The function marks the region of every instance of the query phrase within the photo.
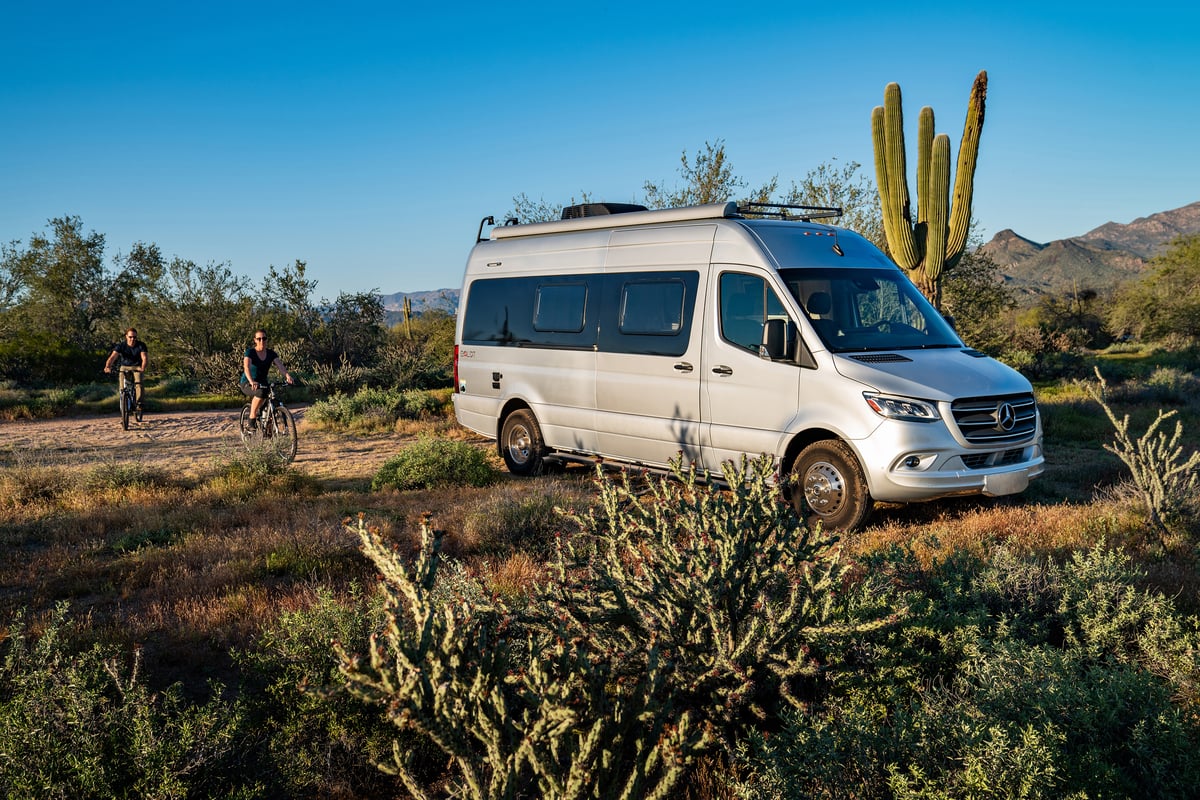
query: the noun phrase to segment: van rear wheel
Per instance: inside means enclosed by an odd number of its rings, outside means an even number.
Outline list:
[[[824,529],[850,531],[862,524],[873,509],[873,501],[869,494],[864,472],[850,448],[840,440],[824,440],[810,444],[799,454],[792,468],[789,489],[792,504],[799,516],[812,528],[819,521]]]
[[[501,429],[500,448],[501,454],[509,471],[517,475],[535,475],[541,473],[544,465],[545,447],[540,428],[532,412],[527,409],[520,409],[507,416]]]

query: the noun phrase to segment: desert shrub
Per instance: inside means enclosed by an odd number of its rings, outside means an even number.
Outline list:
[[[89,403],[94,403],[112,397],[116,391],[116,380],[110,382],[81,384],[73,388],[74,395],[80,402]]]
[[[166,397],[178,397],[198,394],[200,390],[200,382],[192,375],[172,374],[168,376],[157,384],[157,394]]]
[[[391,488],[402,490],[422,489],[451,485],[486,486],[498,480],[498,474],[483,451],[465,442],[423,437],[385,462],[374,476],[371,486],[372,490]]]
[[[186,364],[201,391],[208,393],[233,396],[240,394],[237,385],[240,378],[245,348],[235,348],[227,353],[197,354],[186,358]]]
[[[55,501],[77,487],[77,477],[66,469],[22,459],[12,466],[0,471],[0,507],[20,508],[31,503]]]
[[[75,404],[76,396],[72,389],[21,389],[12,384],[5,388],[0,388],[0,419],[12,421],[14,420],[48,418],[61,414]]]
[[[216,699],[200,705],[186,703],[178,686],[153,694],[139,676],[140,654],[136,652],[130,658],[102,645],[74,653],[68,640],[64,606],[60,606],[40,637],[33,639],[25,622],[13,621],[7,638],[0,645],[0,784],[8,798],[27,798],[232,796],[229,779],[243,732],[241,707]]]
[[[553,552],[557,534],[564,530],[564,519],[555,509],[584,505],[584,499],[579,491],[574,491],[566,482],[539,481],[534,487],[524,483],[501,486],[481,499],[466,513],[463,524],[465,537],[479,552],[487,554],[506,554],[522,550],[545,558]]]
[[[339,393],[313,404],[307,411],[307,420],[316,426],[344,428],[354,430],[391,431],[399,419],[420,419],[441,413],[445,402],[438,393],[426,390],[401,390],[364,387],[352,394]]]
[[[1083,361],[1076,343],[1066,334],[1049,330],[1040,326],[1019,325],[1015,328],[1011,339],[998,358],[1031,379],[1045,379],[1080,376],[1083,369]]]
[[[665,797],[693,757],[709,749],[730,746],[734,732],[775,719],[782,708],[803,706],[798,690],[821,675],[823,654],[884,625],[858,592],[844,592],[833,538],[804,528],[774,488],[770,458],[727,467],[728,493],[701,484],[675,464],[675,479],[652,480],[637,488],[628,474],[616,482],[600,476],[600,507],[574,519],[582,529],[559,550],[551,579],[529,583],[517,609],[498,596],[462,597],[450,604],[433,596],[440,567],[440,537],[423,521],[421,552],[411,565],[361,519],[357,529],[364,551],[382,573],[388,623],[368,645],[367,658],[338,647],[343,675],[351,692],[383,707],[397,728],[425,733],[450,757],[456,772],[450,791],[467,797]],[[413,755],[398,747],[392,764],[415,796],[426,796],[413,769]]]
[[[82,475],[81,482],[84,489],[92,491],[119,490],[133,488],[142,488],[167,484],[167,477],[162,470],[137,461],[118,461],[113,459],[87,468]]]
[[[1130,380],[1114,386],[1106,390],[1107,396],[1114,401],[1136,404],[1187,406],[1198,402],[1200,393],[1200,379],[1190,371],[1177,367],[1159,365],[1154,367],[1152,372],[1142,380]]]
[[[249,449],[241,448],[232,449],[213,459],[214,469],[206,481],[209,487],[223,494],[238,498],[247,498],[263,491],[271,491],[277,493],[294,493],[310,489],[313,483],[311,478],[300,473],[292,464],[282,464],[279,455],[268,446]]]
[[[313,364],[307,382],[319,396],[347,393],[355,390],[362,386],[366,373],[364,368],[350,363],[348,357],[343,352],[338,365],[323,363]]]
[[[411,339],[404,337],[394,330],[388,341],[378,350],[376,363],[372,371],[372,382],[377,385],[404,388],[426,389],[447,386],[451,383],[455,324],[454,315],[441,311],[427,311],[411,321]]]
[[[330,649],[330,641],[364,642],[374,631],[382,619],[380,608],[356,588],[339,600],[328,588],[318,587],[310,607],[284,612],[258,635],[249,649],[235,653],[235,660],[244,667],[247,683],[242,692],[248,699],[248,714],[263,744],[262,763],[270,765],[263,773],[273,794],[286,797],[329,797],[398,796],[397,781],[380,772],[373,764],[390,756],[394,730],[378,710],[332,688],[339,683],[336,659]]]
[[[737,787],[742,797],[1065,797],[1188,797],[1200,775],[1200,765],[1192,755],[1200,741],[1200,721],[1189,710],[1195,702],[1200,649],[1196,619],[1180,617],[1166,598],[1136,589],[1137,574],[1120,555],[1102,546],[1072,556],[1064,562],[1023,560],[1001,549],[988,564],[955,557],[912,585],[922,597],[908,596],[911,614],[887,641],[859,653],[876,667],[861,670],[852,681],[837,681],[807,715],[791,714],[783,731],[769,737],[752,733],[738,754],[745,778]],[[924,665],[921,682],[910,681],[918,662]]]

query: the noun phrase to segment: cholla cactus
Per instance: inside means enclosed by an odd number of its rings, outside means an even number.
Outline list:
[[[342,673],[354,695],[383,706],[394,725],[423,733],[449,755],[457,768],[462,796],[495,800],[527,795],[548,798],[665,798],[693,754],[707,747],[711,733],[672,706],[667,673],[653,644],[642,653],[646,671],[639,681],[623,683],[613,680],[611,655],[590,650],[588,638],[569,614],[545,614],[546,607],[532,602],[533,618],[522,620],[500,600],[438,603],[431,594],[438,572],[440,537],[422,520],[422,549],[411,568],[360,518],[356,529],[365,552],[380,570],[386,595],[387,626],[371,639],[365,661],[335,644]],[[415,798],[429,797],[413,772],[410,756],[395,746],[391,766]]]
[[[726,491],[716,489],[674,464],[675,480],[651,479],[644,494],[628,473],[614,483],[598,472],[600,506],[584,516],[563,515],[581,526],[579,534],[560,538],[554,579],[533,588],[520,609],[477,595],[440,603],[432,592],[438,575],[440,538],[423,519],[421,551],[410,567],[361,518],[355,529],[365,552],[382,572],[388,623],[370,642],[364,659],[337,647],[342,672],[352,693],[383,706],[396,726],[425,733],[457,766],[460,794],[473,798],[666,798],[694,756],[721,744],[729,747],[740,728],[776,716],[782,705],[802,706],[793,681],[820,672],[823,652],[848,645],[852,637],[886,624],[887,619],[856,606],[851,595],[842,594],[835,538],[806,530],[776,490],[771,458],[725,465]],[[397,746],[392,765],[415,798],[427,797],[404,753]]]
[[[671,670],[678,691],[710,720],[733,730],[774,715],[780,703],[803,706],[793,692],[794,678],[816,675],[822,667],[815,654],[846,643],[850,637],[889,623],[890,617],[856,620],[848,597],[840,595],[842,572],[835,536],[806,529],[778,493],[771,457],[743,458],[739,464],[725,462],[723,476],[728,492],[698,484],[694,471],[684,472],[676,461],[674,480],[651,480],[645,494],[634,489],[627,474],[619,484],[600,480],[601,508],[579,519],[597,549],[588,562],[589,580],[576,586],[566,602],[591,621],[607,623],[600,631],[617,643],[627,639],[656,641]]]
[[[1120,458],[1130,471],[1132,481],[1141,496],[1150,524],[1162,539],[1169,533],[1167,523],[1175,517],[1190,503],[1194,502],[1200,485],[1200,452],[1193,452],[1185,460],[1181,443],[1182,425],[1177,421],[1171,438],[1158,427],[1177,413],[1174,409],[1164,413],[1160,408],[1156,418],[1141,437],[1135,440],[1129,432],[1130,419],[1128,414],[1119,420],[1106,401],[1107,383],[1096,366],[1097,384],[1084,384],[1085,390],[1102,408],[1116,432],[1114,444],[1103,444],[1104,449]]]

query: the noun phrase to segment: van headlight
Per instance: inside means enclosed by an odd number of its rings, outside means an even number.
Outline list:
[[[874,412],[883,417],[905,421],[930,422],[940,419],[939,415],[934,405],[926,401],[910,398],[890,396],[874,393],[864,392],[864,399]]]

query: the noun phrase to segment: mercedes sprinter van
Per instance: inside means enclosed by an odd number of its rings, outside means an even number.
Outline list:
[[[453,401],[459,423],[498,441],[499,452],[513,474],[536,474],[548,460],[603,459],[660,470],[681,454],[685,464],[719,475],[724,461],[770,453],[800,514],[829,528],[850,529],[862,523],[875,501],[910,502],[961,494],[1008,495],[1022,491],[1043,470],[1042,429],[1030,383],[1015,370],[969,347],[891,260],[860,235],[812,220],[841,210],[774,205],[739,206],[733,202],[654,211],[594,204],[567,208],[561,221],[493,226],[485,238],[486,217],[467,262],[456,329]]]

